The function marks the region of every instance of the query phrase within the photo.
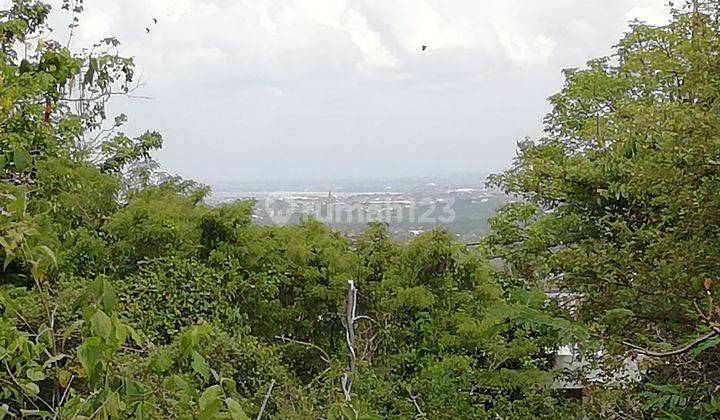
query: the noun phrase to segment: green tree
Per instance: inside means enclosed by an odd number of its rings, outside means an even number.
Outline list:
[[[107,116],[106,105],[113,96],[133,90],[133,62],[117,54],[118,41],[111,37],[80,54],[49,38],[49,6],[38,1],[16,0],[0,14],[0,262],[0,418],[122,418],[247,419],[248,415],[281,418],[451,418],[470,415],[483,418],[579,416],[583,411],[551,389],[553,348],[582,339],[583,330],[545,311],[545,295],[494,273],[480,254],[458,245],[447,232],[430,232],[406,244],[392,241],[385,226],[373,225],[355,241],[316,221],[304,220],[296,226],[263,227],[252,224],[252,202],[212,208],[203,203],[208,190],[191,181],[158,173],[149,152],[161,146],[162,137],[154,131],[132,138],[119,131],[127,118]],[[76,13],[82,12],[82,2],[62,3]]]
[[[703,288],[704,279],[720,277],[720,233],[716,222],[720,205],[717,192],[720,188],[720,4],[716,1],[694,1],[674,8],[672,23],[658,28],[635,22],[612,56],[589,61],[587,68],[565,70],[565,88],[550,99],[553,109],[546,119],[546,138],[522,142],[512,170],[492,178],[491,183],[523,198],[525,202],[503,209],[493,222],[493,232],[487,242],[490,252],[508,261],[515,279],[579,294],[574,312],[599,337],[609,354],[606,367],[610,369],[630,350],[646,354],[680,348],[700,337],[691,350],[668,354],[669,360],[654,357],[647,361],[647,380],[630,397],[643,403],[629,402],[623,409],[650,415],[707,416],[717,412],[717,389],[711,384],[720,379],[720,362],[715,351],[719,342],[715,306],[707,300],[717,292]]]

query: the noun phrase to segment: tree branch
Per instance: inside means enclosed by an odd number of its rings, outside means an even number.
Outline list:
[[[680,348],[666,352],[658,352],[646,349],[624,341],[621,343],[624,345],[631,348],[639,353],[647,356],[660,358],[676,356],[691,350],[704,342],[716,336],[720,335],[717,331],[713,330],[713,331],[699,338]]]
[[[265,396],[259,412],[256,418],[256,420],[260,420],[266,408],[266,406],[270,396],[275,384],[276,383],[274,379],[272,379],[269,388]]]
[[[318,350],[322,354],[320,359],[327,363],[330,363],[330,359],[327,353],[321,348],[314,344],[302,341],[292,339],[282,336],[276,336],[275,338],[280,340],[284,342],[296,344],[312,348]]]
[[[409,388],[408,391],[408,393],[411,399],[411,400],[417,411],[419,416],[424,416],[425,414],[422,410],[418,403],[417,398],[412,392]]]
[[[348,280],[348,293],[346,305],[346,318],[345,323],[346,335],[346,343],[348,351],[348,371],[341,377],[342,388],[346,401],[351,401],[351,396],[352,379],[350,375],[356,373],[356,360],[354,323],[358,318],[356,314],[357,310],[357,289],[352,280]]]

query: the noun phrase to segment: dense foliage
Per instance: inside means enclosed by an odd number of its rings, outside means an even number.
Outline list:
[[[192,182],[159,173],[150,152],[162,146],[162,136],[152,130],[133,138],[122,132],[125,116],[107,116],[107,101],[134,89],[134,62],[117,54],[118,41],[111,37],[78,54],[50,37],[48,5],[32,0],[15,0],[0,18],[0,418],[347,418],[713,418],[720,412],[719,310],[714,285],[720,275],[720,232],[714,221],[720,214],[720,3],[698,0],[673,8],[673,22],[660,28],[634,23],[611,57],[591,61],[585,69],[566,70],[566,87],[552,98],[545,139],[522,142],[513,167],[490,182],[524,199],[501,210],[492,221],[492,232],[479,249],[468,249],[443,232],[429,232],[405,244],[392,240],[383,224],[371,224],[360,237],[348,238],[311,219],[294,226],[261,227],[252,223],[253,202],[211,208],[203,202],[209,190]],[[582,381],[587,388],[580,404],[555,389],[560,380]],[[574,372],[559,372],[554,365],[561,345],[578,353]],[[82,13],[82,3],[64,2],[64,8]]]
[[[0,300],[0,417],[81,418],[246,418],[253,416],[284,418],[453,418],[462,416],[502,418],[553,417],[559,413],[578,414],[578,408],[552,388],[553,351],[559,344],[577,341],[584,333],[567,321],[546,314],[544,293],[506,285],[479,254],[458,244],[445,232],[431,232],[405,245],[392,241],[384,225],[374,225],[353,241],[310,219],[294,227],[258,227],[251,222],[252,202],[211,209],[203,203],[207,189],[178,178],[158,174],[149,152],[161,146],[162,136],[152,131],[131,139],[121,131],[125,116],[106,116],[106,103],[115,95],[133,90],[133,61],[117,54],[118,41],[110,37],[78,55],[50,37],[47,5],[31,0],[17,0],[0,14]],[[64,7],[81,13],[82,3],[66,3]]]
[[[645,380],[607,394],[599,387],[592,396],[602,413],[626,416],[683,418],[716,417],[720,412],[717,383],[720,377],[718,309],[712,300],[716,293],[713,283],[720,275],[720,233],[716,221],[720,214],[720,2],[716,1],[694,1],[673,10],[673,22],[658,28],[635,24],[620,42],[613,57],[590,61],[587,68],[567,70],[565,89],[551,98],[553,109],[546,119],[547,138],[522,143],[512,170],[494,178],[494,184],[523,197],[526,202],[504,209],[494,221],[495,231],[488,240],[489,247],[508,262],[519,280],[537,284],[550,282],[549,286],[580,296],[572,310],[606,349],[598,362],[608,372],[632,349],[642,358]]]

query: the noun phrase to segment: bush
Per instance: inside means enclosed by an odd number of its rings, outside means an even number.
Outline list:
[[[195,260],[177,257],[140,262],[138,271],[117,282],[118,296],[125,317],[152,340],[160,344],[170,343],[183,329],[203,321],[209,322],[221,326],[228,331],[245,329],[247,325],[247,309],[242,306],[240,296],[249,286],[246,281],[233,272],[217,270]]]

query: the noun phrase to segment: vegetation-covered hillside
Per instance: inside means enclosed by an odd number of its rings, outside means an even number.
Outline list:
[[[546,139],[522,144],[513,168],[492,181],[526,200],[502,209],[492,222],[493,231],[479,250],[469,250],[444,232],[430,232],[408,243],[393,242],[384,225],[374,224],[353,241],[311,219],[293,227],[257,226],[251,222],[252,202],[214,208],[203,204],[208,190],[192,182],[159,173],[149,153],[162,146],[162,136],[153,131],[132,138],[121,131],[126,117],[106,115],[106,103],[134,88],[133,60],[118,55],[116,38],[101,40],[93,49],[75,53],[53,38],[46,22],[51,8],[33,0],[16,0],[0,14],[0,326],[0,418],[305,418],[348,419],[401,418],[708,418],[718,415],[719,336],[713,279],[720,275],[720,234],[717,230],[720,142],[720,3],[713,0],[677,7],[672,24],[658,29],[634,24],[612,58],[591,61],[585,70],[568,70],[566,87],[553,98]],[[592,377],[581,402],[556,391],[555,350],[564,345],[573,346],[592,372],[575,372],[577,382]],[[626,383],[611,377],[628,355],[640,361],[644,380]],[[549,287],[574,297],[570,303],[546,298]],[[81,3],[65,5],[81,13]]]
[[[571,406],[550,389],[551,350],[561,341],[573,339],[570,323],[543,314],[543,295],[504,285],[489,269],[483,258],[453,242],[449,234],[432,232],[404,246],[393,242],[382,225],[372,226],[353,243],[313,220],[294,227],[261,227],[251,224],[251,203],[209,209],[202,201],[208,191],[190,182],[158,174],[148,152],[161,146],[161,136],[153,131],[132,139],[120,131],[125,118],[106,115],[106,104],[114,95],[128,93],[133,87],[133,61],[116,55],[117,39],[104,39],[92,50],[77,55],[51,39],[46,23],[49,7],[39,2],[18,0],[1,15],[0,122],[0,175],[1,181],[0,258],[3,262],[0,301],[0,417],[93,418],[245,418],[257,416],[283,418],[339,418],[496,416],[509,417],[547,416]]]

